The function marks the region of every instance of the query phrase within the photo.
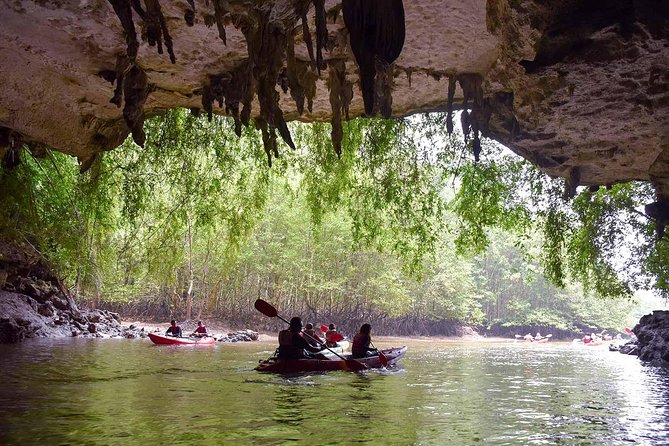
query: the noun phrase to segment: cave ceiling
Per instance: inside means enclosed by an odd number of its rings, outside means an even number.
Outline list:
[[[457,1],[431,0],[246,0],[0,0],[0,154],[6,159],[24,143],[36,153],[48,147],[76,156],[85,167],[99,152],[116,148],[129,134],[141,145],[143,119],[176,107],[235,117],[238,128],[252,120],[262,132],[269,161],[278,154],[278,138],[292,145],[285,121],[332,121],[335,150],[341,138],[341,120],[367,114],[402,116],[420,112],[468,108],[472,132],[498,140],[549,174],[567,178],[567,188],[608,185],[631,180],[651,180],[661,201],[669,198],[669,2],[620,0],[564,1],[481,0]]]

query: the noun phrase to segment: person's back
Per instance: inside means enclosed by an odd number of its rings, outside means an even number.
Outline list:
[[[354,337],[352,347],[352,357],[365,357],[369,355],[374,349],[370,349],[371,339],[371,325],[366,323],[362,325],[358,333]]]
[[[301,335],[302,323],[300,317],[293,317],[290,322],[290,329],[282,330],[279,334],[279,342],[278,357],[281,359],[300,359],[306,357],[305,350],[309,352],[317,352],[321,350],[320,348],[314,347]]]
[[[299,356],[299,352],[294,348],[292,339],[293,333],[288,329],[279,331],[279,342],[278,357],[282,359],[297,359]]]

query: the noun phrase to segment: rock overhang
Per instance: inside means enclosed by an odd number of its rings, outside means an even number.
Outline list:
[[[114,149],[127,137],[133,122],[175,107],[207,109],[204,98],[209,93],[213,114],[235,114],[235,101],[227,105],[235,70],[242,76],[261,76],[265,90],[276,90],[278,107],[285,120],[328,121],[338,114],[341,119],[363,115],[364,106],[358,82],[359,68],[354,57],[339,1],[320,1],[326,14],[327,38],[323,54],[326,66],[317,71],[307,46],[317,47],[317,0],[212,1],[157,0],[3,1],[0,13],[0,148],[5,156],[11,146],[23,141],[33,147],[48,146],[88,161],[99,151]],[[404,2],[405,36],[402,51],[391,67],[393,116],[449,109],[449,86],[457,109],[468,95],[468,109],[475,104],[476,131],[498,140],[551,175],[566,177],[571,187],[604,185],[631,180],[653,181],[661,201],[669,198],[669,6],[659,1],[557,1],[551,2],[498,0],[459,2],[419,0]],[[115,9],[132,3],[161,12],[173,48],[175,63],[171,63],[164,33],[157,36],[163,47],[162,55],[147,40],[155,40],[155,18],[133,15],[138,45],[134,61],[145,77],[135,72],[130,93],[140,95],[136,109],[128,111],[110,102],[118,84],[119,60],[128,53],[127,33]],[[283,91],[281,83],[289,84],[285,48],[275,60],[266,52],[249,68],[263,73],[243,72],[244,65],[265,50],[252,40],[264,16],[280,24],[276,35],[285,47],[291,39],[299,88],[307,99],[301,116],[291,87]],[[257,119],[262,110],[255,90],[248,115]],[[244,116],[242,91],[236,101],[237,113]],[[308,34],[303,33],[301,14],[306,10]],[[184,18],[191,10],[193,27]],[[217,16],[226,36],[223,42]],[[216,93],[225,99],[219,107]],[[330,91],[338,92],[333,104]]]

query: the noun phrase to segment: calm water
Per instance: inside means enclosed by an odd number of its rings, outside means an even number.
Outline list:
[[[430,445],[503,444],[669,444],[669,370],[645,366],[635,358],[609,352],[604,348],[589,348],[562,343],[536,345],[508,342],[485,343],[407,340],[410,349],[397,371],[354,374],[339,372],[288,377],[253,372],[254,365],[273,351],[274,343],[219,344],[211,347],[158,347],[145,340],[35,340],[16,346],[0,346],[3,370],[0,386],[0,444],[162,445],[167,444],[301,445],[350,444]]]

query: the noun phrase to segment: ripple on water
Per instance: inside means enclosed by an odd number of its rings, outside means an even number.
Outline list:
[[[644,365],[634,358],[602,351],[588,351],[559,343],[528,346],[521,344],[411,343],[400,368],[352,373],[305,374],[287,377],[253,372],[258,359],[272,354],[273,344],[226,345],[226,349],[157,349],[142,341],[117,342],[62,342],[0,347],[5,370],[0,395],[0,438],[4,443],[45,444],[79,443],[94,439],[104,444],[174,443],[251,444],[349,444],[366,441],[370,444],[427,445],[488,443],[493,444],[669,444],[669,372]]]

